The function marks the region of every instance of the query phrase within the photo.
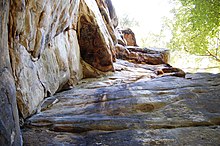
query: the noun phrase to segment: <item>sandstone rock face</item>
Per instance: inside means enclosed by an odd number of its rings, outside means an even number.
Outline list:
[[[104,0],[107,6],[110,18],[111,18],[111,21],[115,29],[117,27],[119,22],[117,21],[119,21],[114,7],[111,0]]]
[[[117,58],[127,60],[138,63],[143,63],[156,65],[161,64],[168,64],[169,62],[169,50],[165,49],[159,49],[143,48],[132,46],[125,46],[117,44],[115,48],[116,52],[116,54]]]
[[[220,92],[220,74],[199,73],[195,74],[187,74],[186,78],[172,77],[157,77],[154,70],[163,66],[159,65],[136,64],[121,60],[117,60],[115,67],[116,71],[114,74],[97,79],[85,79],[74,89],[57,94],[45,100],[40,112],[27,120],[26,127],[23,131],[25,144],[29,145],[40,141],[40,145],[57,145],[61,144],[72,145],[114,145],[118,146],[123,145],[214,145],[219,145],[220,141],[220,129],[219,125],[220,119],[220,100],[219,96]]]
[[[11,60],[17,91],[17,99],[20,112],[24,118],[34,113],[41,102],[44,98],[55,93],[66,86],[73,86],[83,77],[82,72],[82,68],[80,60],[80,51],[76,32],[77,18],[78,18],[79,0],[69,1],[57,1],[59,0],[51,1],[25,1],[19,0],[17,1],[12,1],[10,9],[9,34],[10,41],[9,39]]]
[[[37,108],[45,97],[52,95],[58,91],[75,85],[81,78],[94,77],[106,74],[109,71],[114,71],[113,63],[116,59],[117,47],[115,51],[115,46],[118,42],[117,31],[115,28],[117,26],[118,20],[113,6],[111,0],[82,0],[60,1],[56,0],[52,1],[31,1],[16,0],[18,1],[11,1],[9,15],[9,38],[8,42],[10,51],[11,64],[15,81],[17,99],[19,110],[23,118],[25,118],[36,112]],[[160,53],[153,55],[140,52],[139,53],[130,51],[129,55],[124,57],[128,60],[134,60],[138,63],[145,62],[145,63],[156,64],[166,63]],[[132,34],[132,39],[135,40],[133,32]],[[136,45],[136,42],[132,42],[134,43],[129,45]]]
[[[115,29],[116,39],[117,37],[118,44],[123,46],[127,46],[127,41],[125,39],[123,34],[120,29],[116,28],[118,29]]]
[[[67,27],[74,28],[76,27],[77,18],[78,10],[79,0],[69,1],[61,1],[57,0],[51,1],[52,0],[47,1],[41,0],[36,2],[32,0],[29,1],[17,0],[11,2],[10,15],[10,47],[15,48],[13,46],[15,42],[23,46],[31,56],[33,60],[38,60],[42,52],[50,41],[52,39],[57,35],[64,31]]]
[[[220,141],[219,114],[219,84],[219,74],[186,74],[180,69],[171,67],[168,63],[169,59],[169,51],[165,49],[157,49],[141,48],[137,46],[134,34],[131,30],[123,31],[124,35],[117,29],[118,19],[113,6],[111,0],[33,0],[12,0],[10,1],[0,1],[0,52],[1,56],[0,63],[0,145],[22,145],[19,126],[19,117],[21,123],[26,119],[22,133],[24,137],[24,145],[197,145],[219,145]]]
[[[138,46],[136,42],[136,40],[134,32],[129,28],[125,29],[120,31],[123,33],[124,37],[127,42],[127,45],[130,46]]]
[[[115,25],[114,22],[115,18],[117,21],[117,18],[114,7],[113,6],[111,0],[104,0],[106,1],[100,0],[96,0],[98,6],[101,14],[102,16],[109,33],[111,37],[113,42],[114,42],[114,45],[118,43],[117,40],[115,33],[115,27],[117,27],[116,23]]]
[[[118,59],[122,59],[130,61],[137,63],[158,65],[159,64],[169,64],[169,61],[170,53],[168,49],[158,48],[142,48],[137,45],[135,36],[134,32],[131,29],[127,28],[129,29],[119,30],[121,29],[116,29],[115,32],[118,43],[118,44],[115,45],[115,52],[116,56]]]
[[[0,1],[0,55],[1,53],[0,62],[0,145],[12,145],[17,146],[22,145],[21,132],[20,134],[19,121],[18,112],[16,100],[16,92],[14,79],[12,75],[12,70],[10,64],[10,59],[8,45],[8,29],[7,22],[8,24],[9,6],[9,1]]]
[[[32,0],[29,1],[17,0],[15,1],[11,1],[9,15],[9,38],[8,42],[10,51],[11,64],[16,85],[17,95],[17,101],[21,115],[25,118],[34,113],[41,102],[44,98],[61,90],[75,85],[81,78],[98,76],[114,70],[113,61],[115,61],[114,46],[117,42],[114,29],[117,25],[117,19],[114,8],[110,0],[106,1],[100,0],[75,0],[65,1],[53,0],[45,1],[41,0],[36,2]]]
[[[0,66],[1,79],[4,78],[4,84],[1,84],[2,94],[1,99],[6,105],[1,107],[1,111],[9,111],[1,117],[1,136],[1,144],[5,144],[14,143],[19,144],[18,135],[19,137],[18,118],[18,113],[15,101],[15,95],[21,118],[25,118],[35,113],[40,105],[44,98],[54,94],[59,91],[76,85],[80,79],[87,77],[95,77],[106,73],[104,72],[113,71],[113,61],[115,61],[114,46],[117,42],[114,29],[117,25],[117,18],[111,1],[93,0],[73,0],[67,1],[51,0],[47,1],[41,0],[37,1],[31,0],[26,1],[22,0],[12,0],[10,5],[8,1],[1,1],[1,53],[4,57],[1,58]],[[11,105],[6,101],[6,91],[10,96],[8,99]],[[5,125],[5,121],[11,123],[11,125]],[[8,120],[4,118],[8,116]]]
[[[113,65],[113,47],[114,45],[111,37],[100,12],[97,4],[95,0],[82,0],[80,4],[80,8],[78,24],[78,36],[80,48],[81,55],[84,61],[91,65],[92,67],[96,68],[101,71],[105,72],[108,71],[112,71],[114,70]],[[106,17],[107,21],[110,19]]]

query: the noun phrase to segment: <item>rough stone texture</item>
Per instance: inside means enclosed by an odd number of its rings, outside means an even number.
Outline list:
[[[119,21],[114,7],[111,0],[104,0],[104,1],[106,4],[108,9],[109,15],[111,19],[111,22],[113,25],[115,29],[117,27],[119,22],[117,21]]]
[[[100,0],[96,0],[97,6],[98,4],[99,9],[104,21],[109,33],[111,37],[113,42],[114,42],[114,45],[118,43],[117,40],[115,33],[115,29],[113,29],[117,26],[114,26],[115,21],[114,23],[115,18],[117,21],[117,18],[114,7],[113,6],[111,0],[104,0],[106,1]]]
[[[22,145],[22,140],[20,131],[19,122],[18,111],[16,101],[16,92],[15,85],[13,77],[9,71],[8,68],[0,68],[0,113],[0,144],[3,145],[13,145],[17,146]],[[4,80],[7,80],[7,82],[4,82]]]
[[[95,77],[106,74],[109,71],[114,71],[113,63],[116,59],[116,53],[115,46],[118,42],[115,28],[118,20],[113,6],[111,0],[75,0],[65,1],[53,0],[45,1],[41,0],[36,2],[32,0],[27,1],[21,0],[13,0],[10,5],[9,18],[9,35],[8,40],[12,71],[16,86],[16,94],[19,111],[24,119],[25,118],[35,113],[37,108],[45,97],[52,95],[59,91],[75,86],[80,79],[90,77]],[[146,54],[148,53],[129,51],[131,52],[128,56],[124,57],[129,60],[134,60],[138,63],[146,62],[145,63],[155,64],[166,63],[164,60],[163,53],[153,54]]]
[[[115,34],[119,45],[126,46],[127,46],[127,42],[124,37],[124,36],[121,31],[121,30],[117,28],[116,30],[115,28]]]
[[[14,79],[12,75],[12,70],[11,70],[9,53],[8,44],[8,29],[7,22],[8,24],[9,6],[9,1],[5,1],[1,0],[0,3],[0,55],[1,53],[0,62],[0,145],[13,145],[17,146],[22,145],[21,133],[20,132],[18,113],[16,101],[16,92]]]
[[[11,2],[9,28],[9,37],[10,57],[11,55],[13,74],[15,79],[17,91],[17,101],[21,115],[25,118],[34,113],[35,113],[37,108],[44,98],[66,87],[75,85],[83,76],[82,73],[82,68],[80,60],[80,53],[76,31],[79,5],[80,1],[79,0],[67,1],[52,0],[46,1],[41,0],[36,2],[32,0],[29,1],[17,0]]]
[[[81,54],[82,57],[85,62],[89,64],[93,67],[99,70],[104,72],[108,71],[112,71],[114,70],[113,65],[114,56],[113,55],[113,47],[114,45],[111,37],[100,12],[97,4],[95,0],[82,0],[80,4],[80,8],[78,24],[78,36]]]
[[[115,30],[118,24],[118,20],[111,0],[39,0],[13,0],[9,1],[0,1],[0,34],[1,38],[0,43],[0,87],[0,145],[22,145],[20,134],[18,112],[22,123],[23,118],[31,117],[26,120],[23,130],[24,145],[198,145],[219,145],[219,131],[220,115],[219,108],[220,76],[211,74],[187,74],[186,78],[168,77],[172,76],[185,77],[185,73],[181,70],[172,67],[167,64],[169,59],[169,51],[161,49],[147,49],[137,47],[135,37],[132,31],[124,32],[125,38],[121,35],[119,30]],[[92,78],[78,81],[83,78],[97,76],[101,78]],[[74,86],[72,90],[56,93]],[[116,57],[131,61],[118,60],[115,64]]]
[[[131,46],[124,46],[117,44],[115,47],[116,56],[117,58],[127,60],[138,63],[144,63],[156,65],[159,64],[168,64],[169,62],[169,50],[165,49],[158,49],[143,48]]]
[[[195,74],[187,74],[186,78],[172,77],[158,77],[154,72],[155,69],[161,67],[161,65],[135,64],[124,61],[118,60],[115,65],[116,73],[99,79],[90,79],[82,80],[80,84],[75,88],[55,95],[46,99],[39,113],[33,116],[26,121],[26,125],[23,130],[24,142],[25,145],[35,144],[35,143],[44,145],[53,144],[98,145],[220,145],[220,97],[220,74],[199,73]],[[39,140],[38,136],[42,136]]]
[[[9,44],[9,50],[11,63],[7,64],[12,67],[12,74],[13,74],[16,86],[16,94],[19,111],[24,119],[25,118],[35,113],[37,108],[45,97],[52,95],[59,91],[76,85],[79,80],[84,77],[93,77],[105,74],[105,72],[114,70],[113,65],[113,61],[115,61],[114,46],[117,42],[114,30],[117,21],[114,8],[112,5],[111,1],[93,0],[88,0],[84,1],[76,0],[65,1],[53,0],[45,1],[41,0],[37,1],[31,0],[27,1],[21,0],[12,0],[8,9],[10,13],[7,15],[8,23],[8,38],[10,39],[4,42]],[[111,23],[112,19],[116,22]]]
[[[14,46],[16,42],[17,43],[25,47],[27,51],[31,56],[33,60],[37,60],[49,42],[57,35],[64,31],[67,27],[71,28],[76,29],[77,17],[79,5],[79,0],[66,1],[54,0],[47,0],[49,1],[41,0],[36,1],[32,0],[28,1],[20,0],[14,0],[11,2],[10,13],[10,41],[10,47],[16,49]]]
[[[124,37],[127,42],[127,46],[138,46],[136,42],[135,34],[134,33],[130,28],[128,28],[120,31],[123,33]]]
[[[137,52],[139,54],[146,54],[155,56],[151,58],[158,58],[159,55],[160,61],[150,61],[152,65],[153,64],[165,64],[169,63],[170,55],[170,51],[168,49],[162,48],[143,48],[139,47],[127,46],[127,49],[132,52]]]
[[[115,45],[115,50],[116,58],[131,61],[137,63],[144,63],[156,65],[159,64],[169,64],[169,61],[170,53],[168,49],[158,48],[142,48],[137,46],[135,35],[132,30],[128,28],[124,30],[116,29],[115,32],[118,43],[118,44]]]
[[[141,130],[143,129],[137,130],[129,130],[107,131],[94,131],[83,134],[72,133],[62,132],[45,131],[45,130],[41,128],[35,129],[29,130],[31,129],[24,129],[26,137],[29,134],[35,133],[29,141],[23,145],[31,145],[37,141],[39,145],[43,145],[47,144],[52,145],[66,145],[95,146],[104,145],[127,146],[131,146],[162,145],[176,146],[177,145],[199,145],[203,146],[211,145],[209,146],[215,145],[219,145],[219,139],[218,135],[220,132],[220,126],[211,126],[209,127],[191,127],[187,128],[165,129],[161,129]]]
[[[34,62],[30,59],[30,55],[23,46],[20,45],[18,50],[15,51],[16,61],[15,72],[17,92],[17,96],[19,108],[23,116],[26,117],[35,112],[37,107],[44,97],[48,96],[63,88],[64,85],[72,85],[76,84],[78,80],[82,78],[82,69],[80,61],[79,45],[78,47],[76,32],[73,30],[69,30],[68,32],[64,32],[60,34],[54,38],[42,53],[41,57],[38,61]]]

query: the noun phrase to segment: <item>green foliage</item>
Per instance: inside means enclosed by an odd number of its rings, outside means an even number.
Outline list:
[[[130,17],[126,14],[125,14],[120,18],[119,25],[120,23],[120,27],[124,28],[122,29],[127,28],[131,28],[135,26],[139,26],[139,23],[134,19],[136,18],[132,18]]]
[[[190,53],[194,54],[203,55],[209,55],[213,57],[217,60],[220,58],[219,52],[220,48],[219,44],[220,38],[220,0],[176,0],[176,4],[180,1],[179,6],[174,9],[173,12],[175,16],[174,22],[172,22],[173,25],[168,24],[171,28],[173,37],[169,45],[170,49],[179,49],[179,50],[183,49]]]
[[[167,44],[166,45],[167,41],[166,43],[165,38],[166,37],[163,33],[162,30],[159,34],[151,33],[145,34],[147,35],[143,38],[141,38],[140,42],[142,47],[146,47],[161,48],[165,48]]]

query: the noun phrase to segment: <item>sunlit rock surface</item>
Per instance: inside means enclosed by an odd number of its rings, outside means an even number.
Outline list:
[[[149,48],[144,48],[132,46],[125,46],[118,44],[115,46],[116,54],[117,58],[127,60],[138,63],[151,64],[155,65],[162,64],[168,64],[169,62],[169,60],[170,54],[168,49]]]
[[[78,18],[79,0],[69,1],[57,1],[59,0],[51,1],[25,1],[20,0],[11,2],[9,18],[9,45],[11,58],[11,62],[16,85],[17,91],[17,101],[21,115],[25,118],[34,113],[42,100],[46,97],[53,94],[63,88],[63,86],[69,85],[70,86],[76,84],[82,77],[82,69],[80,61],[80,54],[76,32],[77,18]]]
[[[220,75],[202,73],[192,74],[187,74],[186,78],[172,77],[156,77],[153,71],[158,66],[135,64],[125,61],[117,60],[115,74],[109,75],[99,79],[90,79],[82,80],[80,84],[75,88],[55,95],[46,99],[42,105],[39,113],[33,116],[26,121],[26,128],[23,129],[24,143],[27,145],[32,144],[37,142],[43,145],[50,144],[65,144],[88,145],[198,145],[218,145],[220,142],[220,129],[219,125],[220,119],[220,100],[219,96],[220,92]]]
[[[165,49],[151,49],[137,47],[134,34],[124,34],[117,28],[118,20],[115,10],[110,0],[49,0],[45,1],[21,0],[0,1],[0,38],[0,102],[0,145],[22,145],[22,139],[20,134],[19,123],[22,128],[22,134],[24,138],[24,145],[198,145],[219,145],[219,75],[207,74],[187,74],[183,71],[169,65],[169,51]]]
[[[10,61],[15,82],[16,88],[16,94],[19,111],[22,118],[26,118],[36,112],[38,107],[45,97],[47,97],[67,88],[74,87],[82,78],[95,77],[103,75],[110,71],[114,71],[113,63],[116,59],[118,51],[115,47],[118,43],[119,39],[116,28],[118,19],[111,1],[95,0],[82,0],[60,1],[56,0],[52,1],[25,1],[19,0],[17,1],[12,1],[9,8],[8,23],[8,40],[10,56]],[[163,53],[149,54],[141,52],[138,53],[133,51],[126,59],[129,60],[134,60],[138,63],[162,64],[167,63],[163,57]]]
[[[129,28],[121,30],[122,34],[123,34],[125,39],[127,43],[127,46],[138,46],[136,42],[136,40],[134,32]]]
[[[37,108],[44,98],[53,94],[63,89],[76,85],[78,81],[84,77],[94,77],[105,74],[105,72],[114,70],[113,63],[115,59],[113,48],[117,41],[117,40],[114,34],[114,26],[111,22],[110,11],[108,8],[110,4],[103,3],[93,0],[78,1],[80,0],[62,1],[22,1],[20,0],[11,2],[9,17],[9,43],[11,62],[17,90],[17,99],[19,110],[23,118],[25,118],[35,113]]]

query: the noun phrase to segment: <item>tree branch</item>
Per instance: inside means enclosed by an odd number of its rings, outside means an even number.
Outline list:
[[[211,57],[215,58],[216,61],[220,62],[220,58],[219,58],[215,55],[210,52],[208,49],[207,51]]]

